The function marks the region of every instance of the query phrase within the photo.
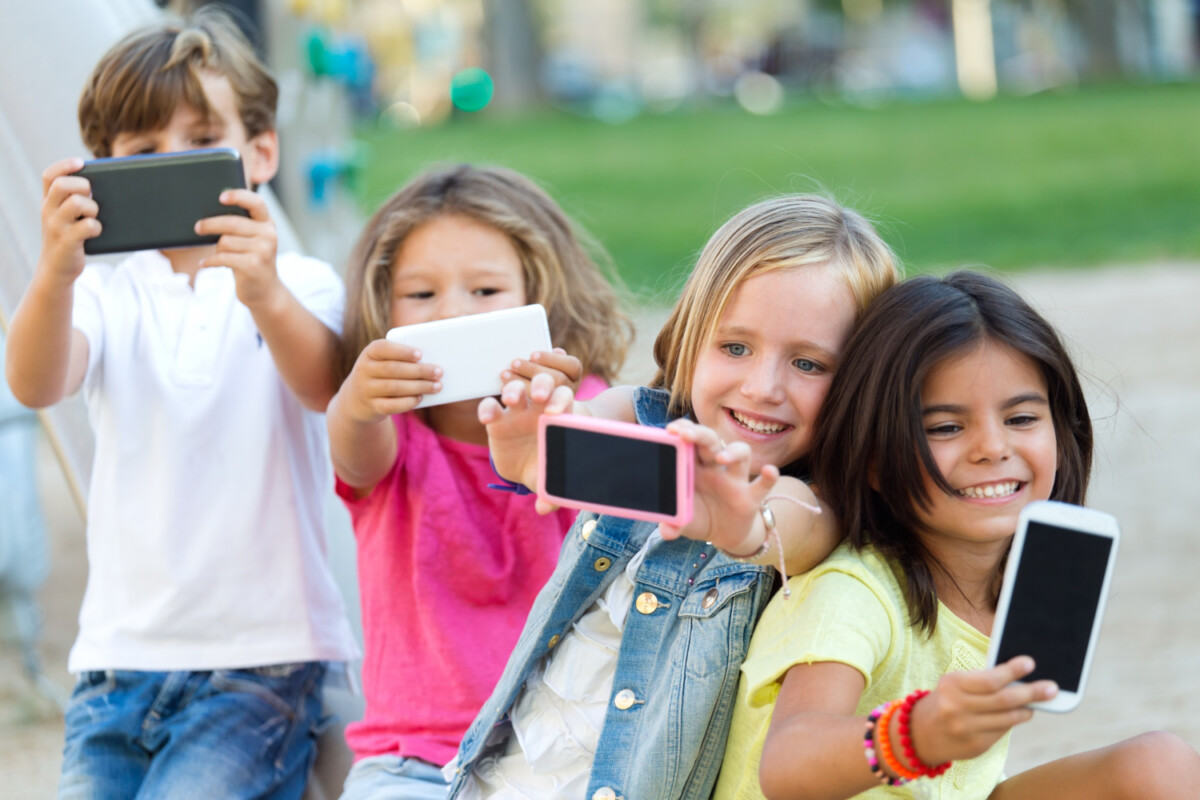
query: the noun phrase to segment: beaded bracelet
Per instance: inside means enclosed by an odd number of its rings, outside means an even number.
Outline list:
[[[881,759],[891,771],[897,775],[902,783],[912,781],[920,777],[919,773],[904,766],[896,756],[890,737],[890,726],[892,718],[897,712],[901,705],[901,701],[897,700],[890,703],[877,725],[878,729],[876,734],[877,746]]]
[[[919,759],[915,752],[911,736],[911,716],[912,708],[918,700],[929,694],[928,690],[918,689],[908,695],[901,703],[898,713],[898,729],[903,752],[908,762],[914,766],[919,775],[932,778],[942,775],[951,767],[953,761],[948,761],[935,766],[929,766]]]
[[[863,739],[864,754],[871,772],[881,783],[892,787],[903,782],[889,775],[883,770],[877,755],[875,737],[880,717],[890,709],[898,701],[892,701],[878,706],[869,713],[866,723],[866,728]]]

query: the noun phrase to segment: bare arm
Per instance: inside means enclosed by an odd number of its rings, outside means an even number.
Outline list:
[[[215,253],[204,260],[201,266],[226,266],[233,269],[239,300],[248,307],[284,381],[307,409],[323,412],[337,391],[336,366],[340,357],[340,338],[300,303],[281,281],[276,270],[277,234],[264,199],[253,191],[240,189],[223,192],[220,202],[245,208],[251,216],[224,215],[201,220],[195,228],[199,234],[220,236]]]
[[[363,350],[350,374],[330,403],[326,414],[334,471],[343,481],[365,495],[387,474],[398,454],[396,431],[390,415],[411,412],[426,394],[440,389],[441,368],[419,362],[419,351],[406,345],[382,339],[371,343]]]
[[[32,279],[12,319],[6,346],[6,377],[15,397],[26,406],[37,408],[52,405],[79,388],[85,372],[88,356],[87,339],[71,326],[75,281],[84,269],[83,241],[99,234],[98,206],[90,196],[90,184],[86,179],[72,174],[82,167],[80,159],[66,159],[48,167],[43,173],[42,250]]]

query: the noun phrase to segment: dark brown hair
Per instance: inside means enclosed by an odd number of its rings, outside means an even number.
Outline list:
[[[417,176],[386,201],[369,220],[351,254],[347,270],[347,299],[343,332],[345,345],[341,376],[344,380],[367,343],[383,337],[389,328],[394,260],[407,236],[420,225],[439,215],[460,214],[506,234],[522,261],[527,303],[539,303],[546,308],[552,343],[581,360],[585,374],[594,374],[611,383],[619,373],[632,339],[632,322],[622,310],[612,283],[617,281],[601,248],[565,214],[556,202],[534,182],[511,170],[498,167],[463,165],[430,170]]]
[[[928,509],[931,501],[922,478],[927,473],[947,494],[953,491],[935,463],[923,426],[921,390],[926,376],[946,359],[964,354],[988,339],[1005,345],[1034,361],[1047,385],[1049,405],[1057,443],[1058,466],[1050,499],[1082,505],[1089,481],[1093,448],[1093,433],[1083,390],[1069,355],[1052,326],[1012,289],[993,277],[964,270],[941,278],[919,275],[888,290],[869,307],[846,346],[816,428],[812,451],[813,475],[823,499],[839,519],[849,543],[859,550],[870,543],[899,564],[906,577],[905,594],[912,622],[930,633],[936,624],[937,598],[931,571],[938,567],[916,534],[919,509]]]
[[[276,84],[235,22],[217,6],[204,6],[183,22],[166,22],[134,31],[113,46],[93,69],[80,99],[78,114],[83,142],[96,157],[111,157],[113,140],[120,134],[162,130],[167,125],[180,102],[192,107],[206,120],[214,115],[205,95],[200,77],[204,71],[227,77],[236,95],[240,118],[248,139],[274,129],[278,90]]]

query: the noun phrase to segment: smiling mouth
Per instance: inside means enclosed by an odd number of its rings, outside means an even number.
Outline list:
[[[730,409],[729,414],[737,424],[754,433],[765,435],[771,435],[780,433],[792,427],[793,426],[783,423],[766,421],[749,417],[737,411]]]
[[[1024,484],[1017,481],[1006,481],[989,484],[972,486],[957,490],[959,496],[975,499],[991,499],[1008,497],[1016,493]]]

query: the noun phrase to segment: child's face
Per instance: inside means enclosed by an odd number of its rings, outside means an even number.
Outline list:
[[[757,475],[765,464],[784,466],[809,451],[815,420],[827,393],[844,344],[856,319],[856,306],[846,281],[829,269],[814,266],[768,272],[744,281],[732,294],[715,331],[698,358],[691,388],[693,410],[698,422],[715,430],[727,444],[741,439],[752,447],[751,473]]]
[[[393,327],[456,317],[526,305],[524,273],[519,254],[507,235],[492,227],[459,214],[442,214],[422,223],[405,238],[393,262],[390,322]]]
[[[956,494],[948,495],[926,475],[925,487],[933,503],[928,512],[917,511],[926,538],[1004,545],[1015,531],[1020,510],[1031,501],[1050,498],[1057,467],[1056,437],[1045,381],[1035,362],[1006,345],[987,339],[971,351],[940,363],[929,373],[922,387],[923,424],[933,458]]]
[[[203,148],[230,147],[238,150],[243,160],[248,184],[255,187],[273,178],[278,165],[278,142],[276,131],[268,131],[249,139],[238,111],[236,95],[228,79],[216,73],[206,72],[201,75],[201,83],[213,117],[207,120],[194,108],[184,103],[178,104],[165,127],[155,131],[121,132],[113,139],[112,152],[115,157],[143,154],[175,152]]]

